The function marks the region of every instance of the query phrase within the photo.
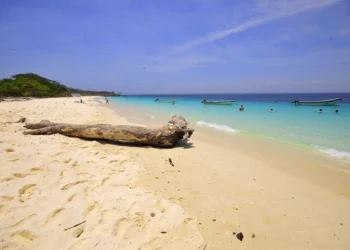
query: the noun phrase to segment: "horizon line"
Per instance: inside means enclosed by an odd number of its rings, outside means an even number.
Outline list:
[[[139,94],[123,94],[120,96],[140,96],[159,95],[218,95],[218,94],[222,95],[227,94],[227,95],[232,94],[350,94],[350,90],[349,92],[260,92],[262,93],[256,92],[240,92],[220,93],[175,93],[159,93]]]

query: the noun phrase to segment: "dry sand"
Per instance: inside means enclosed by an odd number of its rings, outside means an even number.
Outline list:
[[[0,103],[0,248],[19,249],[231,249],[350,249],[350,179],[348,170],[311,167],[307,165],[295,172],[290,169],[293,163],[301,164],[290,156],[290,161],[275,159],[276,164],[237,151],[213,144],[203,136],[195,133],[189,144],[182,143],[176,148],[166,149],[128,147],[104,142],[90,141],[56,135],[46,136],[23,136],[23,123],[6,123],[26,116],[31,123],[46,119],[57,122],[127,124],[126,120],[101,104],[94,102],[92,98],[84,98],[85,104],[74,103],[72,98],[34,100],[25,102]],[[244,239],[240,242],[233,233],[243,232]],[[65,229],[84,221],[82,225],[65,231]],[[303,169],[312,178],[303,178]],[[168,163],[170,157],[174,163],[174,168]]]
[[[85,104],[74,103],[71,97],[60,99],[46,99],[21,102],[0,103],[0,141],[0,249],[157,249],[165,245],[167,249],[197,249],[202,242],[202,237],[197,228],[195,219],[184,211],[182,207],[136,184],[143,167],[132,156],[125,147],[57,135],[47,136],[23,136],[23,123],[4,123],[26,117],[31,123],[45,119],[58,122],[124,124],[125,120],[115,115],[112,111],[97,104],[90,98],[84,98]],[[65,231],[65,229],[83,221],[87,221],[79,226]]]

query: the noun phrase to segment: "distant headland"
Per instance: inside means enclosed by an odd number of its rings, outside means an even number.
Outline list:
[[[118,93],[106,91],[93,91],[70,88],[56,81],[45,78],[37,74],[31,73],[27,73],[23,74],[18,74],[14,75],[10,78],[0,79],[0,97],[66,97],[71,96],[72,93],[77,93],[83,96],[119,96],[122,94],[120,92]]]

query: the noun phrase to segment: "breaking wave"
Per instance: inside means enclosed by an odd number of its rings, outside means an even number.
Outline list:
[[[214,123],[210,123],[203,121],[199,121],[195,124],[200,125],[216,129],[217,130],[224,131],[232,133],[239,133],[240,131],[238,130],[225,125],[216,124]]]
[[[350,152],[343,151],[339,151],[335,149],[331,148],[317,148],[319,149],[315,149],[320,152],[336,158],[341,159],[350,159]]]

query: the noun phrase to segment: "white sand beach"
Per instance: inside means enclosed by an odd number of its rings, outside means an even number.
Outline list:
[[[98,141],[85,140],[58,135],[36,136],[23,134],[23,123],[10,123],[26,116],[28,122],[38,122],[45,119],[55,122],[90,124],[96,123],[127,124],[127,120],[114,112],[105,105],[95,101],[93,97],[84,97],[84,104],[77,103],[71,98],[38,99],[19,102],[0,102],[0,249],[198,249],[350,249],[350,176],[348,170],[310,166],[295,171],[288,168],[295,162],[292,155],[288,163],[276,156],[275,163],[223,147],[195,132],[188,144],[183,143],[172,149],[160,149],[148,147],[133,147]],[[244,236],[243,241],[238,240],[236,235],[241,232]],[[174,168],[168,163],[169,157],[174,162]],[[69,228],[80,223],[77,227]]]
[[[4,123],[25,117],[31,122],[48,119],[52,121],[82,123],[101,123],[122,124],[126,121],[117,116],[110,110],[95,103],[92,98],[84,98],[85,104],[74,103],[71,97],[58,99],[45,99],[22,102],[1,103],[0,184],[0,220],[0,249],[156,249],[164,245],[168,249],[196,249],[203,241],[196,225],[196,219],[185,212],[181,206],[161,197],[137,184],[142,167],[124,147],[56,135],[48,136],[23,136],[23,123]],[[84,221],[82,225],[65,231],[65,229]]]

